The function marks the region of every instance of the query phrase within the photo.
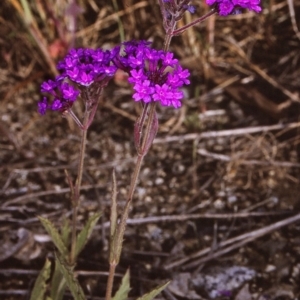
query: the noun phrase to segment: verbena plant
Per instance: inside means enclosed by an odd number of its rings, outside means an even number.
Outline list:
[[[81,138],[76,182],[65,172],[71,189],[72,217],[69,223],[67,220],[59,230],[47,219],[40,217],[42,223],[56,247],[54,267],[51,275],[51,263],[47,260],[37,279],[31,295],[31,300],[62,300],[67,286],[75,300],[85,299],[84,293],[75,275],[74,270],[78,256],[86,244],[100,216],[99,212],[90,217],[82,230],[78,233],[77,228],[78,211],[80,204],[80,191],[84,166],[84,161],[87,132],[94,118],[97,108],[100,95],[119,68],[127,73],[129,82],[133,87],[133,99],[141,104],[143,109],[134,126],[134,141],[137,152],[137,157],[130,184],[125,205],[121,212],[118,212],[117,199],[117,186],[115,176],[113,172],[113,187],[111,201],[110,228],[109,274],[107,282],[106,295],[107,300],[112,298],[112,294],[115,270],[120,260],[125,230],[131,204],[133,198],[143,161],[158,131],[158,120],[156,112],[156,105],[168,106],[179,108],[184,95],[181,89],[184,85],[190,84],[188,70],[182,68],[179,62],[169,50],[169,46],[173,36],[180,34],[190,27],[205,20],[210,16],[214,14],[225,16],[238,13],[242,7],[257,12],[261,12],[260,0],[205,0],[212,8],[207,14],[178,29],[177,24],[185,12],[195,13],[195,7],[187,0],[159,0],[163,23],[166,34],[162,50],[151,49],[151,43],[146,41],[131,41],[125,42],[111,50],[79,48],[71,50],[57,66],[59,74],[54,80],[48,80],[41,85],[41,92],[47,95],[38,103],[38,110],[42,116],[49,110],[58,112],[65,116],[71,116],[81,131]],[[112,299],[118,300],[127,299],[130,288],[129,283],[129,272],[123,278],[121,285]],[[152,299],[167,286],[167,282],[138,299]],[[72,109],[75,101],[82,101],[84,108],[83,116],[78,116]]]

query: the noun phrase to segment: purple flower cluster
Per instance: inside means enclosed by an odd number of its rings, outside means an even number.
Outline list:
[[[145,41],[133,42],[124,42],[124,55],[120,54],[121,46],[116,47],[111,51],[104,51],[101,49],[72,49],[62,61],[58,63],[57,67],[61,74],[53,80],[46,81],[41,86],[42,93],[47,93],[50,97],[44,97],[38,104],[38,111],[43,115],[49,110],[65,112],[70,110],[74,102],[80,94],[84,101],[87,108],[91,108],[97,100],[97,92],[107,85],[108,82],[119,68],[125,71],[129,74],[128,80],[133,86],[134,91],[133,98],[137,101],[143,101],[145,104],[153,101],[158,101],[164,106],[180,107],[183,93],[180,89],[184,84],[189,84],[189,72],[180,66],[177,59],[173,59],[173,53],[149,48],[151,43]]]
[[[115,74],[116,70],[115,66],[111,65],[112,53],[109,51],[104,51],[100,48],[95,50],[93,49],[86,49],[80,48],[78,49],[72,49],[62,61],[57,64],[57,69],[61,71],[63,78],[67,78],[72,81],[80,85],[85,86],[89,86],[93,83],[102,81],[104,78],[111,77]]]
[[[251,10],[258,13],[262,10],[260,4],[260,0],[206,0],[206,3],[211,6],[212,5],[216,5],[217,10],[219,14],[219,15],[226,16],[232,14],[234,14],[239,8],[243,8]]]
[[[43,98],[38,104],[38,110],[40,114],[44,115],[48,109],[55,111],[59,111],[63,112],[71,108],[74,102],[77,98],[80,93],[81,92],[68,83],[58,79],[54,81],[50,80],[45,82],[41,85],[41,92],[51,95],[53,99],[51,105],[49,102],[47,97],[43,97]]]
[[[133,97],[135,101],[142,101],[146,103],[158,101],[164,106],[172,106],[176,108],[181,107],[181,101],[183,97],[183,92],[179,89],[185,84],[189,84],[188,76],[190,75],[188,70],[182,68],[179,64],[178,60],[173,58],[173,53],[160,50],[151,49],[148,42],[143,41],[137,42],[133,41],[124,43],[124,55],[116,55],[113,60],[117,67],[129,73],[130,75],[128,80],[133,86],[134,92]],[[118,47],[115,51],[119,52]]]
[[[38,111],[43,115],[49,110],[64,112],[69,110],[83,89],[86,88],[92,89],[96,85],[101,88],[105,86],[115,73],[117,69],[111,62],[113,53],[110,51],[104,51],[101,49],[80,49],[72,49],[62,61],[58,63],[57,69],[62,73],[53,80],[55,81],[50,80],[41,84],[41,92],[50,95],[50,98],[44,97],[38,104]],[[90,107],[93,103],[89,103]]]

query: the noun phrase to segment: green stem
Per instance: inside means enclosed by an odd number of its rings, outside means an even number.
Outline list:
[[[143,151],[149,146],[147,144],[152,131],[153,121],[155,116],[156,110],[156,102],[152,102],[150,105],[149,115],[143,139],[142,144],[138,153],[137,159],[131,180],[127,199],[121,218],[118,228],[116,232],[116,236],[113,241],[110,251],[114,251],[114,255],[111,256],[109,274],[107,283],[106,296],[105,300],[110,300],[111,296],[114,278],[115,270],[119,262],[122,249],[124,235],[126,227],[126,223],[128,218],[130,207],[137,184],[142,164],[147,151]],[[164,43],[164,51],[168,51],[174,29],[176,24],[175,23],[171,33],[167,34]],[[144,109],[148,109],[146,106]],[[142,124],[144,121],[142,118]]]
[[[139,152],[131,180],[127,199],[116,234],[118,234],[114,240],[114,244],[110,250],[115,252],[115,256],[111,259],[110,264],[109,276],[108,278],[106,296],[106,300],[111,300],[111,295],[113,283],[115,269],[119,262],[123,243],[123,239],[126,227],[126,223],[128,218],[130,207],[136,187],[138,180],[142,164],[145,156],[147,152],[142,151],[147,146],[147,142],[151,133],[151,127],[153,123],[153,119],[155,116],[156,103],[154,102],[150,104],[149,118],[148,116],[147,125],[145,131],[145,133],[141,147],[141,151]]]
[[[73,202],[72,223],[71,244],[71,248],[69,260],[69,261],[72,266],[75,262],[76,256],[77,234],[77,222],[78,210],[80,202],[80,190],[82,179],[83,173],[84,159],[86,146],[87,136],[87,132],[88,128],[85,127],[85,126],[89,120],[89,116],[90,114],[87,110],[85,113],[82,132],[81,136],[81,140],[79,158],[78,168],[77,173],[77,177],[74,189],[74,193],[72,201]]]
[[[123,239],[124,234],[128,217],[130,206],[135,191],[139,176],[142,164],[146,153],[142,150],[146,147],[148,139],[151,133],[151,128],[155,114],[156,103],[152,102],[150,105],[149,115],[142,144],[140,153],[139,153],[131,181],[130,187],[129,189],[128,196],[122,216],[120,221],[117,240],[117,263],[120,257],[122,247]]]

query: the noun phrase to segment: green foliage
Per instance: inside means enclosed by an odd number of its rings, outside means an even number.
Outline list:
[[[67,264],[63,257],[58,254],[57,256],[56,254],[56,262],[58,266],[59,269],[63,275],[63,276],[66,281],[67,285],[71,292],[75,300],[85,300],[85,297],[82,289],[75,275],[72,267]]]
[[[51,299],[56,300],[62,300],[63,298],[66,287],[66,281],[64,278],[63,274],[58,266],[58,263],[55,263],[55,267],[53,275],[51,281],[51,289],[50,291]]]
[[[68,219],[64,219],[63,224],[61,230],[61,236],[64,243],[67,248],[69,247],[70,242],[70,238],[71,228],[70,223]]]
[[[130,290],[130,277],[129,270],[127,270],[127,271],[122,279],[121,285],[120,286],[114,297],[113,296],[112,300],[125,300],[128,298],[128,294]]]
[[[86,224],[82,230],[78,235],[76,249],[76,257],[79,254],[87,242],[91,234],[101,215],[101,213],[95,213],[95,214],[91,216],[88,220]]]
[[[140,297],[136,300],[150,300],[154,299],[157,295],[167,287],[170,282],[168,282],[162,285],[158,286],[150,292],[146,294],[141,297]]]
[[[49,280],[51,268],[51,262],[47,259],[43,268],[40,272],[36,281],[31,295],[30,300],[43,300],[45,299],[45,295],[47,288],[47,281]]]
[[[128,295],[130,290],[130,277],[129,270],[127,270],[127,271],[123,278],[120,286],[114,297],[113,296],[112,300],[124,300],[128,299]],[[165,289],[170,282],[168,282],[159,286],[158,286],[150,292],[137,299],[138,300],[151,300],[155,298],[159,293]]]
[[[50,235],[53,242],[57,248],[60,254],[64,257],[66,257],[68,252],[67,248],[61,236],[57,230],[54,226],[52,222],[47,219],[40,217],[38,217],[41,222],[48,233]]]

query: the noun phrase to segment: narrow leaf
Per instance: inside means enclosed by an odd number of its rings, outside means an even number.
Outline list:
[[[122,280],[121,284],[118,290],[115,295],[112,299],[113,300],[125,300],[128,298],[128,294],[130,290],[130,277],[129,270],[127,270],[127,271],[123,277]]]
[[[137,120],[134,125],[134,142],[137,152],[140,152],[141,142],[142,133],[146,118],[149,106],[149,105],[146,104],[143,108],[142,114],[141,115]]]
[[[59,251],[59,252],[62,256],[66,256],[68,251],[63,241],[61,236],[57,230],[51,222],[47,219],[40,217],[38,217],[41,222],[48,233],[50,235],[53,242]]]
[[[66,217],[63,222],[62,228],[61,230],[61,234],[62,240],[64,244],[68,249],[70,242],[70,238],[71,228],[69,220]]]
[[[111,203],[110,222],[110,232],[111,240],[115,234],[115,232],[117,224],[117,200],[116,202],[117,194],[117,188],[116,183],[115,170],[113,170],[112,177],[112,188]],[[112,243],[112,239],[110,242]]]
[[[80,253],[87,242],[92,233],[93,229],[97,223],[101,215],[101,213],[96,213],[90,217],[84,227],[78,235],[77,239],[76,252],[76,256]]]
[[[51,263],[47,258],[45,264],[43,268],[40,272],[34,285],[34,287],[31,295],[30,300],[44,300],[45,298],[45,294],[47,287],[47,281],[49,280],[51,268]]]
[[[50,294],[52,299],[57,300],[62,300],[65,292],[66,286],[66,280],[65,280],[63,275],[58,266],[58,264],[56,261],[55,266],[54,273],[53,273],[51,281],[51,287]]]
[[[68,252],[67,248],[64,243],[59,233],[52,223],[49,220],[42,217],[38,217],[41,222],[50,236],[52,240],[52,241],[57,248],[60,254],[64,256],[66,256]]]
[[[150,114],[148,122],[151,122],[150,127],[149,136],[148,134],[147,141],[146,139],[144,146],[143,144],[143,149],[140,150],[141,154],[146,155],[153,142],[154,138],[155,138],[158,131],[159,123],[158,124],[158,119],[156,111],[155,112],[154,110],[152,120]],[[155,108],[156,107],[152,108],[155,109]]]
[[[57,256],[56,254],[56,262],[66,281],[67,285],[71,292],[75,300],[85,300],[85,297],[82,289],[77,279],[74,274],[73,268],[68,265],[64,260],[63,257],[58,254]]]
[[[141,297],[140,297],[136,300],[150,300],[154,299],[157,295],[167,287],[170,282],[170,281],[166,283],[159,286],[158,286],[150,292],[146,294]]]

